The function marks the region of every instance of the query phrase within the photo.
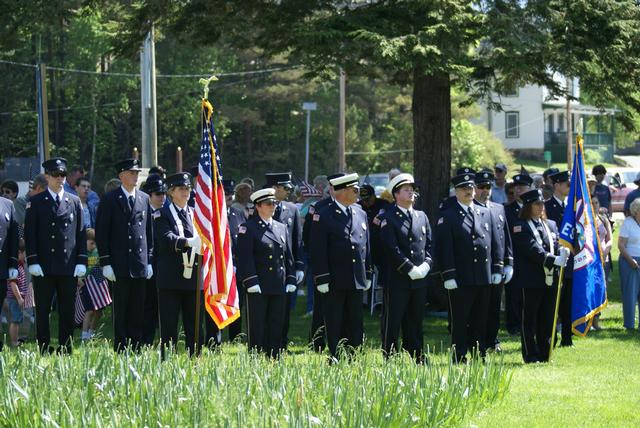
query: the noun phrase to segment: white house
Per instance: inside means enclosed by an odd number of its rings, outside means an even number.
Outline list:
[[[482,112],[476,123],[482,124],[498,138],[502,141],[505,147],[521,155],[542,159],[545,150],[551,152],[553,162],[566,162],[566,98],[551,98],[546,87],[527,85],[510,94],[492,95],[492,102],[501,104],[502,111],[490,110],[486,104],[481,105]],[[614,109],[601,110],[595,107],[572,101],[570,107],[572,118],[572,131],[575,132],[578,121],[582,117],[584,125],[585,150],[590,149],[599,151],[603,160],[612,160],[614,147]],[[573,78],[571,92],[578,100],[580,96],[579,81]]]

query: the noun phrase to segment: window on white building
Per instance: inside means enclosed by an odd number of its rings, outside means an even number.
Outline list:
[[[519,138],[519,112],[509,111],[511,112],[505,112],[505,122],[506,120],[505,127],[506,131],[505,136],[507,138]]]

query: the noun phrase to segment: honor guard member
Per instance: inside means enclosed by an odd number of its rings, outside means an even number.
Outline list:
[[[316,202],[310,206],[304,220],[303,229],[303,242],[306,251],[309,256],[309,262],[307,266],[307,275],[313,276],[313,262],[311,258],[311,243],[310,241],[311,229],[314,223],[313,218],[314,214],[322,209],[329,204],[334,203],[334,190],[330,180],[346,175],[342,173],[337,173],[327,177],[329,184],[328,188],[329,192],[329,196]],[[320,352],[324,349],[326,332],[324,328],[324,316],[322,312],[322,302],[321,295],[315,286],[313,288],[313,311],[309,337],[313,350]]]
[[[475,174],[471,168],[461,168],[452,180],[455,190],[457,204],[443,211],[437,222],[437,254],[445,288],[449,291],[450,315],[453,355],[454,362],[464,362],[469,344],[478,349],[479,353],[483,356],[485,349],[487,308],[490,288],[502,282],[503,262],[498,253],[497,233],[494,228],[490,211],[486,208],[473,204],[475,190],[474,184]]]
[[[252,193],[250,197],[255,206],[256,214],[252,216],[239,228],[238,241],[238,259],[237,276],[246,294],[246,306],[249,349],[264,353],[271,357],[277,357],[283,348],[282,337],[286,304],[288,294],[296,290],[296,280],[293,256],[290,247],[290,239],[285,225],[273,219],[276,201],[274,188],[265,188]]]
[[[554,221],[559,228],[561,226],[566,205],[566,201],[570,188],[570,175],[568,170],[549,175],[553,185],[553,196],[545,202],[545,210],[547,218]],[[564,272],[559,305],[559,319],[562,324],[561,333],[561,346],[572,346],[571,314],[572,298],[573,257],[571,255],[568,260],[567,267]]]
[[[413,206],[416,198],[415,183],[413,176],[409,174],[400,174],[390,181],[386,189],[394,196],[395,203],[386,210],[380,225],[380,238],[384,256],[388,264],[387,277],[385,283],[385,312],[382,343],[386,357],[399,350],[399,334],[402,327],[402,348],[420,363],[424,362],[422,325],[424,316],[427,293],[427,276],[432,265],[431,250],[431,228],[426,214],[422,211],[415,210]]]
[[[157,283],[161,342],[163,355],[167,347],[175,349],[178,341],[178,322],[181,315],[185,338],[185,343],[190,355],[195,355],[200,347],[195,344],[196,299],[199,292],[197,282],[197,260],[196,253],[200,252],[201,240],[194,227],[193,218],[193,210],[188,204],[191,192],[191,175],[185,171],[167,177],[169,204],[153,214],[154,220],[154,234],[157,246]]]
[[[291,173],[265,173],[266,185],[275,189],[276,206],[273,219],[285,225],[291,241],[291,249],[294,259],[295,267],[296,285],[301,284],[304,278],[304,264],[302,248],[302,227],[299,212],[295,204],[287,201],[293,187],[291,180]],[[283,349],[287,348],[290,317],[292,299],[296,299],[296,290],[292,290],[286,303],[285,318],[282,336],[283,342]]]
[[[246,222],[247,218],[244,210],[238,209],[232,206],[235,184],[234,180],[228,179],[223,179],[222,182],[225,195],[225,201],[227,209],[227,218],[231,242],[232,258],[234,269],[237,269],[237,240],[240,226]],[[215,347],[221,343],[222,339],[221,333],[214,321],[208,314],[203,314],[205,320],[206,344],[211,347]],[[240,316],[232,323],[228,325],[229,337],[229,341],[233,341],[241,332],[242,321]],[[239,302],[241,309],[241,314],[244,310],[242,308],[244,301],[243,291],[242,287],[237,287]]]
[[[146,280],[146,284],[144,310],[144,322],[141,343],[143,345],[152,346],[154,341],[156,330],[158,326],[158,298],[156,284],[157,262],[157,247],[154,242],[154,254],[152,259],[152,263],[154,274],[151,278]],[[165,205],[166,199],[166,180],[157,174],[150,174],[141,189],[149,195],[150,211],[152,218],[156,218],[152,215]]]
[[[515,269],[514,276],[511,282],[511,286],[505,287],[505,304],[506,326],[508,332],[512,335],[519,334],[521,324],[522,302],[522,296],[518,289],[518,273]],[[505,215],[510,229],[519,222],[519,213],[523,205],[520,195],[530,190],[533,180],[528,174],[519,174],[512,177],[516,198],[514,202],[505,206]]]
[[[18,253],[19,243],[18,224],[16,220],[16,214],[12,201],[4,197],[0,197],[0,284],[5,285],[7,279],[18,279]],[[0,307],[2,307],[7,291],[7,286],[0,286]],[[2,351],[3,343],[0,339],[0,351]]]
[[[356,204],[358,197],[358,174],[353,173],[329,180],[334,190],[335,201],[313,214],[313,225],[311,229],[311,258],[314,271],[314,281],[321,297],[329,349],[333,358],[337,358],[339,342],[351,347],[361,346],[363,339],[363,292],[371,287],[371,263],[368,226],[365,212]]]
[[[521,332],[522,353],[525,363],[543,362],[548,361],[552,333],[558,282],[557,269],[566,265],[569,253],[567,248],[558,248],[557,230],[555,222],[545,219],[542,190],[536,189],[522,194],[523,207],[520,213],[520,221],[512,227],[512,234],[515,257],[515,268],[519,273],[519,290],[523,297],[523,312]]]
[[[74,324],[74,312],[77,280],[73,277],[82,277],[86,274],[87,254],[86,233],[82,216],[82,207],[78,197],[63,190],[67,173],[66,160],[62,158],[52,158],[42,163],[48,183],[48,190],[32,197],[27,205],[25,224],[26,258],[34,283],[34,298],[36,306],[36,336],[39,348],[42,353],[53,352],[50,346],[49,315],[54,294],[56,295],[59,317],[58,353],[70,353]]]
[[[135,351],[139,347],[144,321],[144,312],[142,308],[145,300],[146,280],[153,276],[152,258],[153,254],[153,229],[151,211],[148,194],[135,189],[140,169],[138,159],[127,159],[117,163],[115,167],[121,186],[105,194],[98,208],[96,227],[97,244],[104,276],[113,283],[112,293],[113,305],[114,351],[122,352],[129,344]]]
[[[474,203],[478,205],[489,209],[496,229],[498,234],[496,241],[498,246],[497,251],[498,256],[504,263],[503,274],[504,272],[503,280],[500,284],[490,287],[488,313],[487,318],[486,345],[488,349],[493,349],[498,352],[501,352],[500,342],[498,338],[498,333],[500,325],[500,308],[502,297],[503,284],[507,284],[511,281],[514,271],[513,267],[514,263],[512,244],[508,225],[506,220],[504,207],[502,204],[491,201],[492,185],[494,178],[493,174],[490,170],[478,172],[475,177],[476,189],[476,196]]]

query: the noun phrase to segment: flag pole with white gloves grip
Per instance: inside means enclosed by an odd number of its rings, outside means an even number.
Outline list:
[[[510,282],[513,276],[514,272],[513,266],[509,265],[505,265],[504,268],[504,276],[503,280],[505,284]]]
[[[116,279],[115,274],[111,265],[107,265],[102,268],[102,273],[105,278],[112,282],[116,282]]]

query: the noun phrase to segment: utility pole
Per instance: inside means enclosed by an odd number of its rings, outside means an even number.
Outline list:
[[[345,114],[346,94],[345,96],[346,86],[346,75],[343,69],[340,67],[340,83],[339,120],[338,150],[338,172],[345,172],[346,169],[345,152],[346,143],[345,138],[345,125],[346,123]]]
[[[307,112],[306,123],[306,128],[305,151],[305,171],[304,176],[307,183],[309,182],[309,167],[310,145],[310,121],[311,111],[315,111],[317,108],[317,103],[313,102],[304,102],[302,108]]]
[[[148,168],[157,165],[157,131],[156,108],[156,81],[154,31],[152,26],[150,31],[144,41],[140,56],[141,72],[141,83],[142,143],[142,166]]]
[[[48,112],[46,76],[46,65],[43,63],[39,63],[36,70],[37,102],[38,123],[37,132],[38,151],[39,161],[40,164],[49,159],[50,154],[49,139]]]
[[[570,96],[572,95],[571,86],[571,79],[567,77],[566,82],[566,89],[567,93],[566,98],[566,124],[567,146],[567,170],[572,171],[572,164],[573,150],[572,152],[573,141],[572,122],[570,100]]]

